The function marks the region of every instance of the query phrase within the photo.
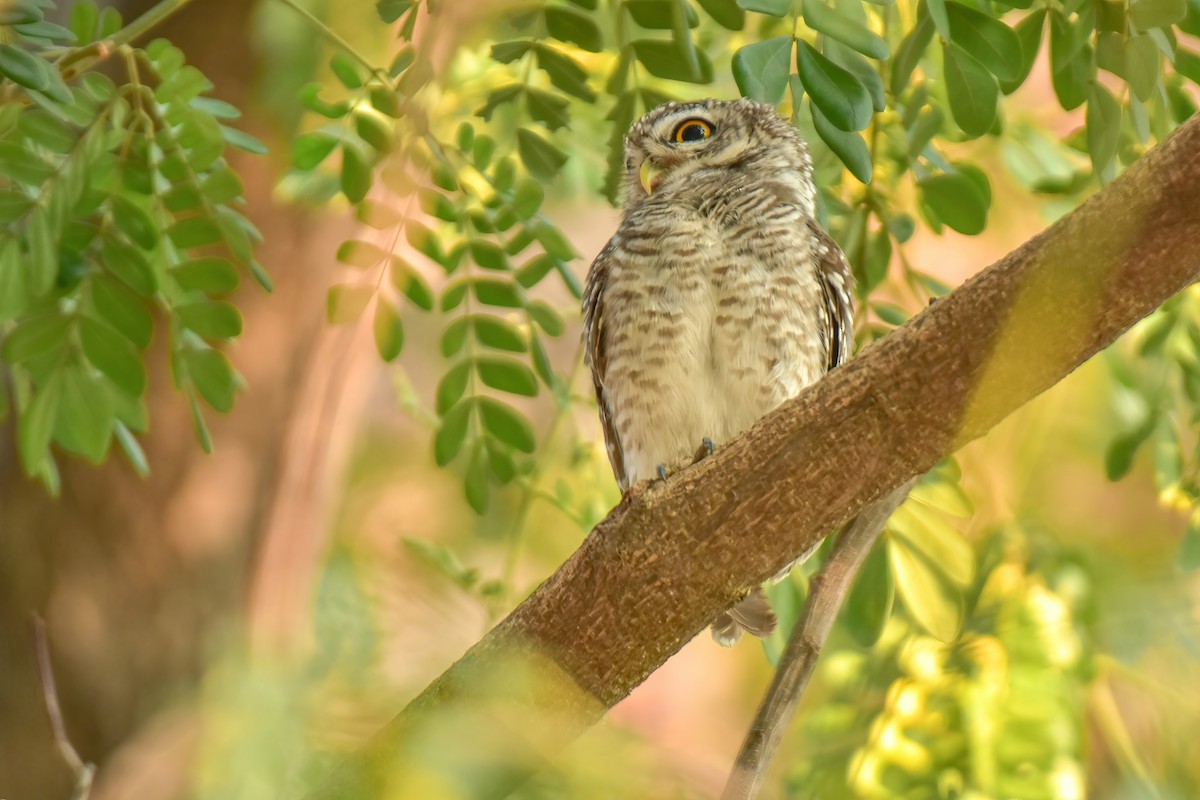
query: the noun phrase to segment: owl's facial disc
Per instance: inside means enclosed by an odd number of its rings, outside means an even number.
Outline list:
[[[647,195],[652,195],[666,173],[687,158],[686,153],[712,137],[716,132],[716,126],[710,120],[696,116],[691,116],[673,125],[666,136],[661,140],[671,152],[660,153],[658,158],[647,156],[642,162],[639,169],[639,180]]]

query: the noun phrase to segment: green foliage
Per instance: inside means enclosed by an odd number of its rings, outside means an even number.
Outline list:
[[[23,469],[55,491],[59,481],[51,445],[99,464],[114,440],[139,473],[149,468],[134,434],[146,431],[146,354],[160,318],[165,327],[174,383],[192,406],[200,442],[209,443],[197,399],[219,411],[230,410],[240,379],[217,347],[241,333],[240,313],[221,298],[238,286],[238,264],[268,286],[252,250],[260,235],[242,213],[242,183],[223,157],[227,144],[260,153],[262,144],[225,124],[239,115],[235,108],[206,95],[211,85],[171,44],[159,39],[142,48],[115,46],[124,77],[118,83],[99,73],[75,71],[95,52],[95,40],[120,36],[121,20],[111,9],[101,15],[90,2],[74,6],[71,31],[41,19],[46,3],[10,3],[5,9],[13,39],[0,46],[0,92],[4,99],[0,119],[0,320],[2,369],[17,418],[18,448]],[[76,77],[69,83],[62,77],[69,68]]]
[[[471,509],[507,529],[505,565],[490,573],[454,545],[407,539],[407,554],[497,617],[527,588],[515,585],[517,555],[534,506],[545,505],[585,531],[615,500],[602,454],[571,427],[589,391],[561,346],[580,301],[582,266],[575,246],[542,207],[546,201],[597,191],[616,203],[624,179],[623,138],[634,119],[666,101],[734,92],[777,105],[809,143],[822,221],[847,253],[856,277],[862,343],[882,336],[949,288],[910,260],[907,246],[919,228],[975,236],[988,230],[994,183],[981,165],[996,150],[1016,183],[1059,214],[1115,175],[1195,111],[1200,5],[1192,0],[1044,4],[966,0],[532,0],[488,21],[488,37],[464,36],[446,61],[443,40],[417,31],[445,23],[434,0],[378,0],[374,10],[397,39],[389,64],[375,64],[330,31],[319,80],[302,87],[284,192],[299,201],[348,207],[361,227],[329,255],[346,270],[325,298],[331,324],[369,324],[381,359],[403,363],[409,331],[435,330],[437,375],[421,393],[397,370],[403,405],[431,427],[429,464],[452,470]],[[244,215],[243,183],[224,156],[227,146],[261,154],[263,145],[230,125],[238,110],[208,95],[210,82],[164,40],[138,48],[114,11],[78,2],[65,28],[45,20],[45,0],[17,0],[0,9],[0,411],[14,416],[23,470],[56,488],[55,448],[99,464],[115,441],[138,472],[149,468],[136,436],[146,430],[147,350],[162,327],[174,382],[187,399],[202,446],[212,447],[200,408],[229,411],[242,382],[221,348],[242,333],[241,316],[229,299],[245,272],[270,285],[252,253],[260,236]],[[1079,621],[1083,600],[1063,587],[1089,578],[1076,564],[1035,564],[1015,526],[975,548],[950,521],[973,513],[953,460],[934,469],[895,516],[856,581],[825,669],[835,697],[806,721],[806,743],[791,776],[796,796],[1013,796],[1047,795],[1048,781],[1079,779],[1084,762],[1078,721],[1092,666]],[[1200,567],[1200,333],[1200,296],[1190,289],[1151,317],[1106,356],[1115,380],[1117,427],[1104,461],[1109,478],[1120,479],[1147,452],[1163,503],[1190,516],[1179,564]],[[365,670],[378,645],[353,557],[338,551],[318,597],[319,678],[283,676],[288,687]],[[1027,82],[1045,41],[1055,101],[1083,125],[1061,138],[1026,120],[1010,96]],[[769,589],[783,623],[764,648],[775,661],[804,600],[804,578],[800,574]],[[277,693],[263,699],[271,719],[291,720]],[[220,683],[220,703],[260,688]],[[107,52],[115,69],[102,74],[89,69]]]
[[[841,646],[824,658],[817,672],[833,691],[803,722],[803,736],[794,755],[787,754],[789,797],[882,797],[909,798],[951,796],[1056,797],[1083,795],[1085,783],[1085,739],[1081,718],[1087,688],[1095,673],[1092,633],[1086,625],[1095,580],[1084,565],[1063,556],[1037,564],[1027,535],[1015,528],[990,536],[977,557],[967,549],[953,557],[962,585],[962,634],[948,642],[930,638],[914,615],[893,617],[876,637],[878,642],[869,650]]]

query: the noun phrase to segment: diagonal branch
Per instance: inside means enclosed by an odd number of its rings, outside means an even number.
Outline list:
[[[757,797],[783,735],[813,672],[823,646],[831,631],[841,605],[866,557],[894,511],[902,504],[917,481],[912,479],[862,512],[839,534],[835,547],[819,572],[814,578],[801,616],[790,635],[771,685],[744,740],[720,800],[750,800]]]
[[[311,796],[315,799],[427,796],[432,784],[467,797],[502,797],[627,694],[750,586],[766,579],[815,542],[1052,386],[1175,293],[1200,278],[1200,116],[1192,120],[1076,210],[763,420],[722,450],[663,484],[633,493],[594,529],[574,555],[529,598],[429,687]]]

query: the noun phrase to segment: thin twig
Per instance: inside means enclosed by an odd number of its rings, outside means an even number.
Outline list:
[[[44,702],[48,715],[55,744],[77,780],[71,800],[85,800],[89,797],[96,769],[93,763],[83,761],[69,739],[65,729],[51,663],[44,622],[39,614],[33,613],[31,617],[31,625],[39,674],[42,686]]]
[[[902,503],[915,483],[914,479],[861,512],[840,534],[827,562],[813,579],[802,617],[793,629],[773,680],[742,745],[720,800],[751,800],[757,796],[788,724],[811,676],[822,648],[827,639],[840,607],[869,551],[894,510]]]

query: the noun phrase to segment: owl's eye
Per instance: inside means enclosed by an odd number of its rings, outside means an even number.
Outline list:
[[[695,142],[710,138],[714,132],[713,126],[705,120],[697,118],[693,118],[684,121],[677,126],[672,136],[673,141],[677,143]]]

